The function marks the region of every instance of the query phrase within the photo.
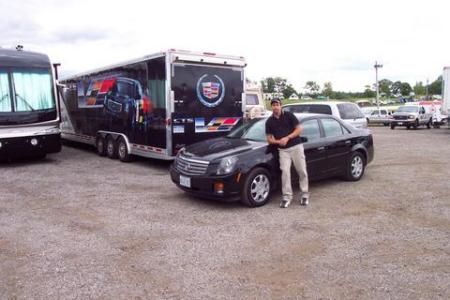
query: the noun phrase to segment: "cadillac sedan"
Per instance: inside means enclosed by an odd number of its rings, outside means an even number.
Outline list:
[[[239,200],[244,204],[251,207],[261,206],[269,202],[271,191],[280,186],[281,174],[278,161],[278,150],[266,142],[265,125],[267,118],[253,120],[236,129],[224,137],[203,141],[189,146],[180,150],[170,170],[172,180],[178,187],[187,192],[202,197],[220,199],[228,201]],[[305,141],[304,146],[309,179],[314,180],[338,176],[350,181],[358,181],[364,174],[366,165],[372,161],[374,154],[373,139],[369,129],[357,129],[330,115],[314,114],[296,114],[303,129],[301,137]],[[298,182],[298,178],[293,168],[293,180]]]

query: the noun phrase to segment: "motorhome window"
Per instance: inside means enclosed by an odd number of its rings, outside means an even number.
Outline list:
[[[247,94],[246,97],[246,104],[249,105],[258,105],[259,103],[258,104],[258,99],[257,95],[251,94]]]
[[[0,70],[0,112],[10,112],[12,111],[11,100],[8,74],[5,72],[1,72]]]
[[[13,74],[13,78],[16,96],[16,111],[30,111],[51,109],[55,108],[55,102],[53,97],[51,76],[48,72],[26,71],[22,72],[16,71],[11,74]]]
[[[307,137],[308,141],[312,141],[316,140],[320,138],[320,130],[318,121],[315,119],[311,120],[308,120],[301,123],[301,125],[303,129],[301,136]]]

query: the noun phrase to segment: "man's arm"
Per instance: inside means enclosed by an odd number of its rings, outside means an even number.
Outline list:
[[[272,134],[268,134],[266,135],[267,141],[270,144],[278,145],[279,144],[279,140],[276,140]]]
[[[297,125],[293,131],[285,137],[279,140],[279,144],[282,146],[285,146],[289,141],[289,140],[294,138],[300,135],[302,131],[302,127],[299,125]]]

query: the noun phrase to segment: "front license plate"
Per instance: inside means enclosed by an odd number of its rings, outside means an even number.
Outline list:
[[[404,123],[402,122],[398,122],[398,125],[402,125]]]
[[[180,175],[180,185],[186,187],[190,188],[191,186],[191,182],[190,178],[182,175]]]

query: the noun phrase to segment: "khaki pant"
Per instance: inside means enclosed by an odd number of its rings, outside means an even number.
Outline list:
[[[303,144],[301,144],[285,149],[279,149],[279,158],[280,168],[282,172],[282,188],[283,200],[291,201],[293,196],[292,188],[291,183],[291,166],[293,161],[296,170],[299,176],[299,182],[301,193],[308,196],[308,177]]]

